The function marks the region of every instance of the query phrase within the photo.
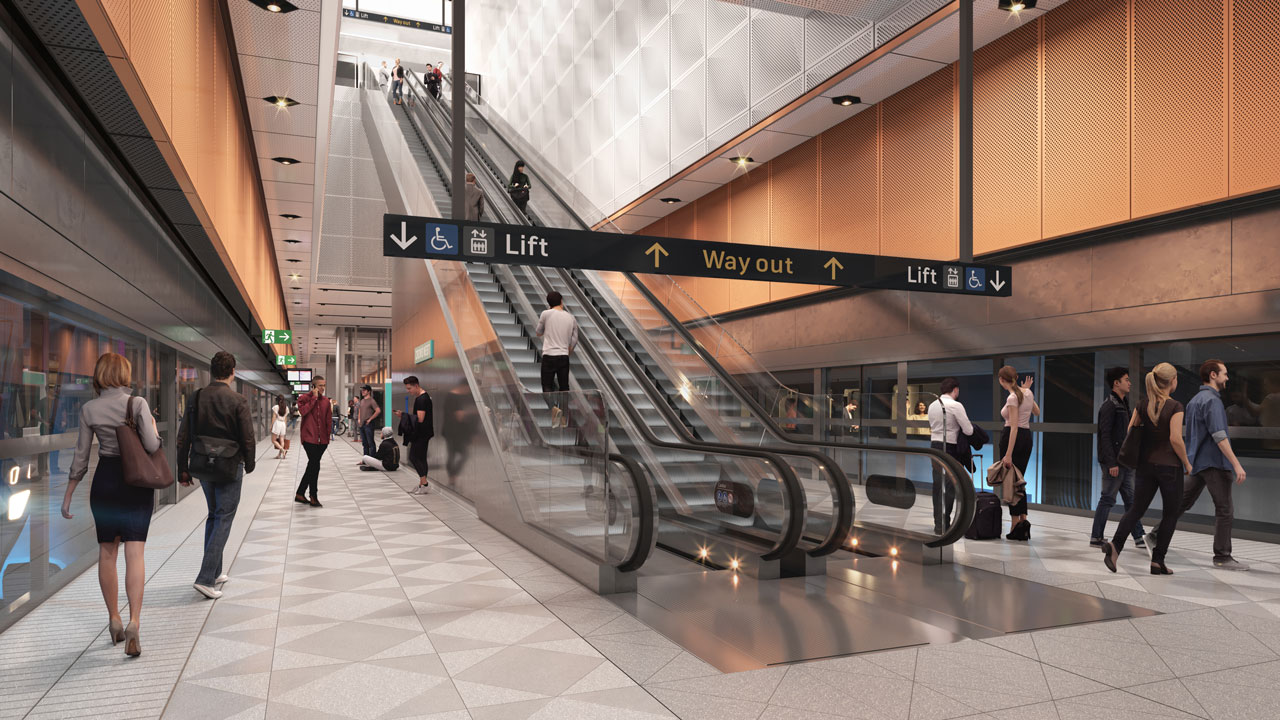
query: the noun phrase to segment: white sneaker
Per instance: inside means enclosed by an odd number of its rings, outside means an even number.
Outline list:
[[[1249,571],[1250,567],[1233,559],[1228,559],[1223,561],[1219,561],[1215,560],[1213,564],[1216,569],[1235,571]]]
[[[223,594],[221,591],[211,587],[195,583],[192,587],[198,592],[210,599],[219,599]]]
[[[415,489],[412,494],[419,495],[423,495],[428,494],[429,490],[429,485],[419,484]]]
[[[215,585],[220,585],[224,584],[229,580],[229,576],[225,573],[219,576],[215,581]]]

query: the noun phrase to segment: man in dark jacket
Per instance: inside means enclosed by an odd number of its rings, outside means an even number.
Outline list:
[[[200,480],[206,499],[208,512],[206,526],[203,562],[193,587],[208,598],[217,600],[223,593],[215,588],[229,579],[222,571],[223,553],[240,500],[243,476],[255,470],[256,448],[254,428],[247,398],[231,388],[236,362],[232,354],[220,350],[210,362],[212,382],[196,393],[184,414],[177,438],[177,459],[180,482],[185,486],[192,485],[193,477]],[[226,440],[238,446],[237,454],[226,463],[234,467],[229,474],[220,471],[208,460],[214,446],[228,447]],[[207,461],[203,467],[191,467],[193,444],[198,459]]]
[[[394,438],[394,431],[388,427],[384,427],[381,432],[382,441],[377,450],[377,456],[367,455],[363,456],[360,469],[366,471],[380,471],[391,472],[397,470],[400,462],[400,449]]]
[[[308,461],[307,465],[295,494],[295,502],[316,507],[323,507],[318,498],[318,477],[321,459],[327,449],[333,431],[333,412],[331,400],[325,395],[327,386],[325,378],[317,375],[312,379],[312,390],[300,396],[298,402],[301,419],[300,435]],[[309,501],[305,494],[309,489],[310,495]]]
[[[1090,541],[1091,546],[1100,547],[1104,544],[1105,525],[1119,491],[1126,512],[1133,503],[1133,470],[1119,465],[1117,458],[1126,436],[1130,417],[1130,410],[1127,397],[1131,389],[1131,382],[1127,369],[1122,367],[1112,367],[1107,370],[1105,376],[1109,395],[1098,411],[1097,457],[1102,470],[1102,489],[1096,508]],[[1132,534],[1136,548],[1145,548],[1143,528],[1140,521],[1134,527]]]

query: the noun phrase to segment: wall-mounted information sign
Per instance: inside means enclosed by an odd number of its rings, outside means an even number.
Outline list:
[[[428,341],[416,347],[414,351],[414,364],[421,364],[434,358],[434,340],[428,340]]]

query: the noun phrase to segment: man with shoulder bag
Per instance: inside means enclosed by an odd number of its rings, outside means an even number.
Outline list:
[[[205,495],[208,509],[206,524],[203,562],[193,588],[207,598],[218,599],[223,593],[215,587],[229,579],[222,571],[223,553],[240,500],[243,476],[254,471],[256,446],[253,423],[247,398],[231,389],[236,362],[232,354],[220,350],[209,363],[213,382],[195,393],[183,417],[177,440],[177,457],[180,484],[189,487],[198,478]]]

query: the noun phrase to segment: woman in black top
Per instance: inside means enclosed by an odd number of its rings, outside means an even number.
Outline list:
[[[1164,561],[1174,530],[1182,497],[1183,479],[1182,470],[1189,474],[1191,470],[1183,438],[1184,406],[1169,396],[1177,388],[1177,371],[1170,363],[1159,363],[1145,378],[1147,395],[1134,411],[1129,427],[1132,432],[1136,426],[1141,433],[1141,445],[1133,503],[1119,523],[1113,540],[1103,544],[1104,563],[1111,572],[1116,572],[1116,562],[1126,539],[1149,507],[1158,489],[1162,500],[1162,518],[1156,533],[1156,542],[1153,547],[1148,536],[1148,546],[1152,548],[1150,572],[1156,575],[1168,575],[1173,573],[1165,566]]]
[[[528,175],[524,172],[525,168],[525,164],[523,160],[517,160],[509,184],[508,191],[512,199],[522,213],[524,213],[530,196],[530,183]]]

